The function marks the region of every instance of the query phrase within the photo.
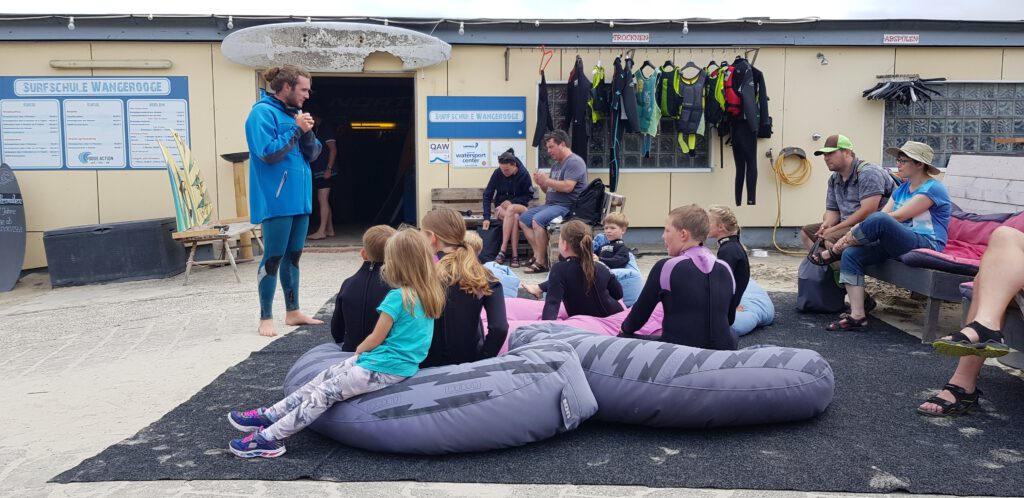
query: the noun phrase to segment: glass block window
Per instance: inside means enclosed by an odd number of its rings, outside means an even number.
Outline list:
[[[677,121],[670,119],[662,119],[658,135],[652,138],[651,152],[648,158],[642,155],[644,136],[639,133],[623,133],[619,145],[619,160],[620,170],[631,169],[680,169],[685,168],[702,169],[711,168],[711,160],[709,142],[717,142],[717,135],[712,130],[710,140],[698,134],[696,144],[696,154],[692,156],[682,152],[677,141]],[[611,141],[610,130],[611,120],[607,117],[603,117],[596,123],[592,123],[589,135],[587,166],[591,169],[605,169],[609,168]],[[549,107],[556,129],[566,129],[567,119],[565,109],[567,98],[567,85],[563,82],[548,82],[547,87]],[[550,167],[552,161],[542,145],[538,150],[540,164],[545,168]]]
[[[942,93],[929,102],[918,102],[908,106],[892,102],[885,102],[884,133],[884,147],[898,147],[908,140],[923,142],[931,146],[935,152],[934,164],[941,168],[946,166],[950,155],[955,153],[1004,154],[1024,154],[1024,143],[1010,144],[999,144],[994,142],[994,138],[1007,138],[1024,137],[1024,83],[993,83],[947,82],[932,85]],[[883,154],[883,166],[896,167],[895,158]]]

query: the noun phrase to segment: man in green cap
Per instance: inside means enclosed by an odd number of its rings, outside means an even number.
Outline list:
[[[821,223],[810,224],[802,227],[800,238],[808,252],[819,239],[823,240],[822,254],[812,255],[822,265],[838,260],[839,256],[832,256],[828,249],[852,227],[883,207],[888,200],[896,186],[890,174],[878,166],[857,158],[850,140],[843,134],[830,135],[826,140],[823,147],[814,152],[814,156],[824,156],[825,164],[832,173],[828,181],[828,188],[826,198],[826,209]]]

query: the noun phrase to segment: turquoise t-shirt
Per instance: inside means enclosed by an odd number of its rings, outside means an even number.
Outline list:
[[[427,356],[433,335],[434,319],[427,316],[419,299],[417,297],[413,315],[409,313],[403,305],[401,289],[391,289],[376,310],[381,313],[386,313],[393,318],[394,323],[390,332],[382,344],[370,351],[361,354],[355,364],[369,370],[405,377],[414,376],[418,371],[419,365]]]
[[[947,191],[943,183],[931,178],[911,193],[910,188],[910,182],[904,181],[893,193],[892,198],[895,212],[916,195],[924,195],[934,202],[932,206],[926,211],[913,218],[903,221],[913,232],[923,235],[931,241],[935,251],[942,251],[947,243],[947,230],[951,214],[951,202]]]

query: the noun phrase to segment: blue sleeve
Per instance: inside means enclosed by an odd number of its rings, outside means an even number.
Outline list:
[[[301,150],[306,161],[307,162],[311,162],[315,161],[322,151],[323,147],[322,143],[318,140],[312,131],[308,131],[303,134],[300,142],[301,146]]]
[[[483,219],[486,220],[490,218],[491,209],[491,205],[493,202],[497,180],[497,175],[501,174],[499,170],[496,169],[492,174],[484,190],[483,197]]]
[[[292,123],[280,132],[271,110],[262,104],[252,111],[246,122],[246,135],[253,153],[257,155],[262,162],[269,164],[283,160],[287,155],[298,143],[303,134],[297,124]]]
[[[592,249],[595,253],[599,252],[601,247],[608,243],[607,237],[603,232],[596,234],[593,238]]]
[[[950,200],[948,192],[944,185],[941,181],[932,179],[916,191],[914,195],[924,195],[931,199],[935,206],[936,207],[942,207],[949,204]]]
[[[399,289],[393,289],[388,292],[381,303],[377,308],[378,313],[385,313],[392,317],[393,321],[397,321],[401,315],[405,312],[403,305],[401,290]]]

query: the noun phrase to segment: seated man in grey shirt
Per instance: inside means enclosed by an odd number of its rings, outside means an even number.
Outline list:
[[[550,264],[546,259],[548,241],[547,226],[553,219],[567,215],[581,192],[585,189],[588,183],[586,166],[582,158],[571,151],[569,138],[565,130],[554,130],[544,135],[545,147],[550,157],[556,161],[549,175],[538,171],[532,175],[537,186],[546,192],[546,203],[542,206],[531,208],[519,216],[520,226],[533,251],[534,257],[532,264],[527,265],[526,273],[540,273],[548,271]]]
[[[852,227],[873,213],[884,207],[896,186],[895,182],[891,175],[880,167],[857,158],[850,141],[845,135],[832,135],[826,139],[824,147],[814,152],[816,156],[823,155],[826,165],[832,173],[828,181],[828,188],[826,198],[826,208],[822,223],[809,224],[801,228],[800,237],[806,249],[810,250],[818,239],[822,239],[824,244],[823,253],[826,257],[821,262],[827,262],[831,259],[827,250]]]

